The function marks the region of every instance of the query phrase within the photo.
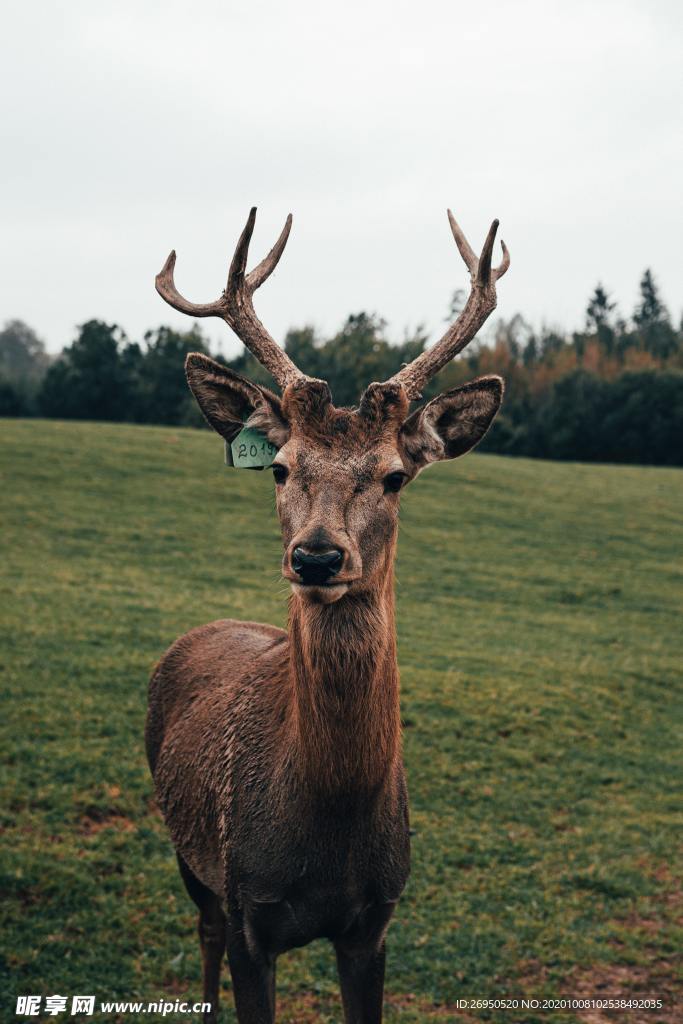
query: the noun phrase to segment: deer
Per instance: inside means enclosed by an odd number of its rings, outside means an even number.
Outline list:
[[[291,230],[291,214],[270,253],[250,273],[245,269],[257,212],[253,207],[238,242],[223,293],[217,301],[198,305],[185,299],[174,285],[175,250],[156,277],[156,288],[168,305],[192,317],[221,317],[271,375],[282,394],[256,384],[200,352],[186,356],[187,383],[209,425],[229,444],[246,425],[260,431],[278,449],[272,465],[276,505],[283,541],[282,575],[290,585],[287,630],[251,621],[220,620],[190,630],[169,648],[151,675],[145,739],[156,798],[175,848],[182,880],[197,909],[206,1023],[217,1020],[222,959],[227,954],[238,1024],[272,1024],[275,1020],[275,972],[278,955],[324,937],[335,949],[345,1024],[378,1024],[382,1021],[387,929],[409,875],[410,841],[407,788],[402,755],[394,601],[394,568],[401,492],[428,464],[465,455],[484,437],[501,405],[504,386],[501,376],[487,375],[445,391],[411,411],[428,381],[471,341],[496,306],[496,283],[509,268],[510,255],[503,241],[501,265],[491,266],[498,221],[494,219],[478,258],[449,209],[448,216],[454,240],[472,279],[467,303],[439,341],[385,381],[369,383],[356,408],[335,408],[328,382],[305,376],[267,331],[254,311],[253,295],[277,267]]]

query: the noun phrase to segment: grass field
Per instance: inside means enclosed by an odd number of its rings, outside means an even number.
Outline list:
[[[426,1021],[606,1021],[608,1017],[566,1012],[457,1010],[457,998],[647,995],[664,999],[665,1010],[631,1018],[650,1022],[683,1020],[680,784],[682,736],[683,472],[671,470],[555,464],[475,455],[428,470],[404,495],[398,570],[398,617],[405,744],[414,834],[412,876],[389,933],[387,1020],[393,1024]],[[142,740],[147,678],[154,662],[173,639],[195,625],[228,615],[285,624],[287,590],[278,577],[280,546],[270,475],[223,469],[221,441],[207,432],[112,425],[8,421],[2,422],[2,811],[3,971],[0,1019],[13,1021],[16,994],[95,993],[98,999],[201,998],[194,911],[181,886],[170,842],[153,803]],[[341,1020],[331,948],[318,942],[279,961],[279,1020],[293,1024]],[[226,968],[222,1020],[234,1022]]]

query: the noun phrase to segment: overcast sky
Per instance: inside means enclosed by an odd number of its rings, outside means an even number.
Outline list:
[[[682,306],[682,9],[680,2],[611,0],[477,3],[387,0],[356,2],[140,2],[24,2],[5,5],[0,57],[3,155],[0,320],[22,317],[56,350],[74,337],[74,325],[95,317],[117,322],[134,338],[160,322],[189,327],[188,319],[164,306],[152,282],[172,246],[179,252],[175,279],[186,296],[200,302],[219,296],[232,250],[252,204],[260,208],[251,254],[259,260],[275,239],[290,209],[295,218],[290,242],[277,272],[257,295],[256,308],[279,340],[290,325],[312,323],[323,332],[334,332],[349,312],[375,311],[387,318],[393,339],[420,322],[440,332],[451,292],[467,282],[445,218],[450,205],[476,249],[495,215],[512,254],[512,268],[499,287],[499,314],[572,327],[581,326],[587,298],[598,279],[614,294],[624,315],[632,312],[642,268],[651,265],[676,321]],[[211,339],[233,352],[232,334],[220,321],[204,321]]]

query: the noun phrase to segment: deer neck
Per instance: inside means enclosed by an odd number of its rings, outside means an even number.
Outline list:
[[[378,586],[356,595],[351,594],[330,605],[311,604],[293,595],[290,605],[289,632],[290,642],[291,726],[296,747],[296,762],[304,774],[306,785],[318,792],[341,795],[378,790],[389,777],[400,753],[399,677],[396,650],[392,553]]]

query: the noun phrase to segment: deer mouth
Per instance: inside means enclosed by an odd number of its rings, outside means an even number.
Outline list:
[[[320,583],[304,583],[300,581],[289,580],[293,592],[297,595],[308,601],[321,604],[331,604],[343,597],[349,589],[350,582],[342,580],[333,579],[326,582]]]

